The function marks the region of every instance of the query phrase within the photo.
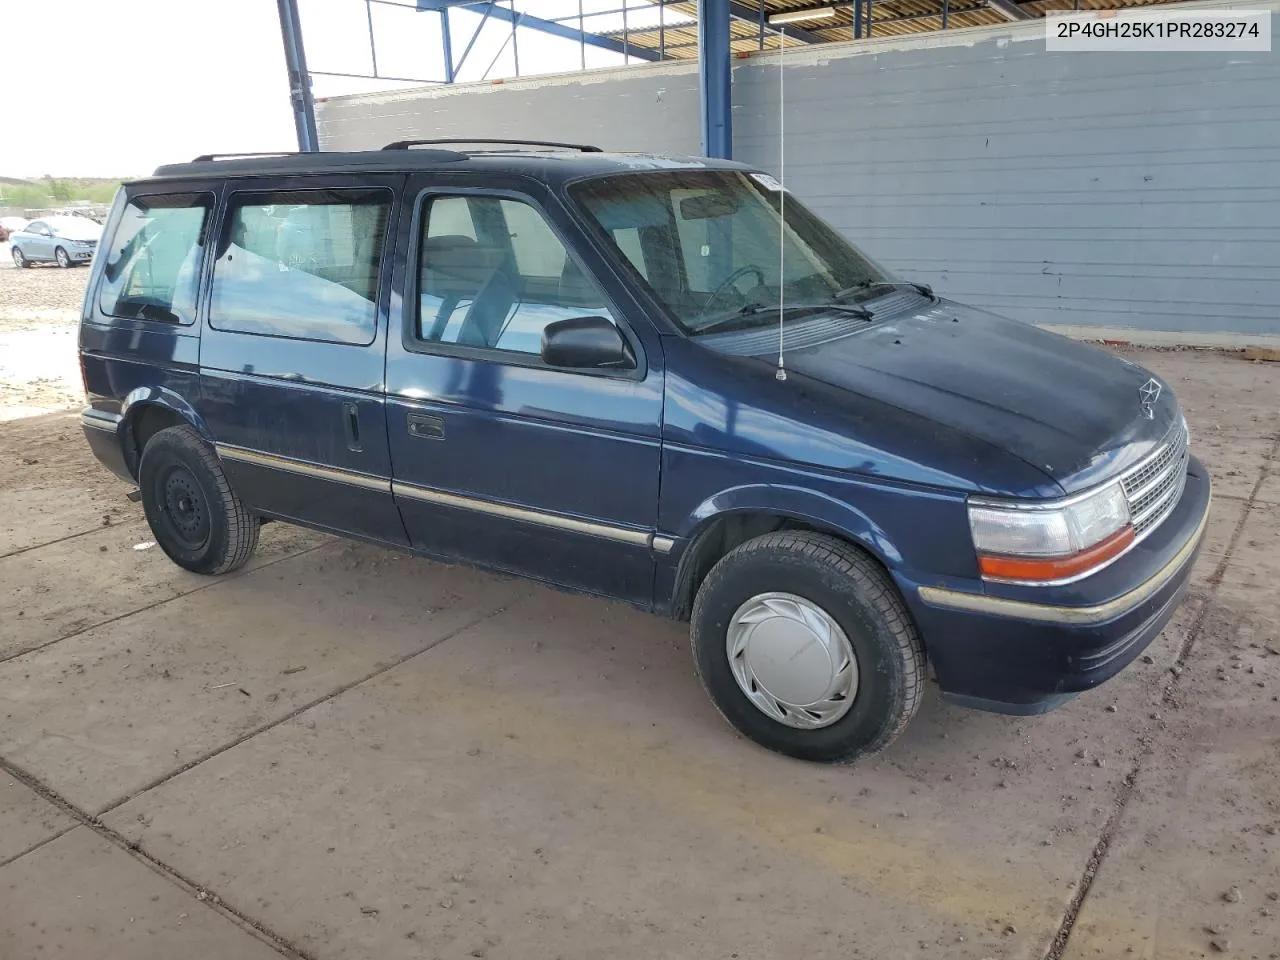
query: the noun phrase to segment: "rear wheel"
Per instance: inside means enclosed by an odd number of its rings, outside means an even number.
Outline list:
[[[884,748],[903,730],[917,710],[923,689],[926,656],[909,615],[888,575],[869,555],[842,540],[816,533],[783,531],[762,536],[736,547],[715,565],[698,591],[692,615],[692,645],[699,676],[722,715],[743,734],[769,748],[804,760],[847,763]]]
[[[55,259],[59,267],[65,269],[70,268],[72,264],[71,260],[67,252],[63,247],[60,246],[55,249]]]
[[[247,510],[231,488],[215,454],[191,426],[182,425],[159,430],[146,444],[139,467],[139,484],[146,517],[158,544],[175,563],[196,573],[221,574],[235,569],[246,563],[256,545],[261,521]]]
[[[17,268],[26,268],[30,266],[30,263],[18,246],[13,246],[11,252],[12,258]]]

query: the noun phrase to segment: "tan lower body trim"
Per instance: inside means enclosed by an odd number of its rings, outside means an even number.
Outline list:
[[[653,547],[655,538],[651,533],[580,520],[484,500],[480,500],[400,482],[396,482],[391,486],[397,496],[478,512],[639,546]]]
[[[1150,598],[1178,574],[1193,555],[1202,537],[1207,524],[1212,496],[1195,532],[1179,550],[1157,573],[1134,589],[1106,603],[1085,607],[1075,607],[1034,603],[927,586],[918,588],[921,599],[933,606],[965,611],[1043,622],[1070,625],[1090,625],[1106,622],[1127,612]]]
[[[319,465],[304,461],[272,455],[228,444],[216,444],[216,450],[220,458],[279,470],[295,474],[354,486],[389,494],[391,490],[390,480],[376,476]]]
[[[663,553],[669,552],[675,542],[669,537],[655,537],[652,533],[575,519],[500,503],[472,498],[360,473],[264,453],[233,445],[217,444],[215,449],[221,458],[329,481],[351,485],[413,499],[492,515],[633,545],[648,547]]]
[[[121,415],[89,409],[82,412],[81,417],[82,426],[116,434],[121,419]]]

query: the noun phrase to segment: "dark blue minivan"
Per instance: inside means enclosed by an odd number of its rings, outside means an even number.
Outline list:
[[[372,152],[198,158],[122,187],[108,222],[85,300],[79,348],[89,403],[82,420],[95,455],[138,489],[156,541],[177,564],[205,575],[232,571],[251,556],[263,520],[286,521],[444,559],[506,571],[691,621],[693,656],[704,686],[729,723],[767,747],[810,760],[850,760],[885,746],[919,707],[928,662],[945,699],[1004,713],[1037,714],[1115,675],[1159,633],[1183,596],[1208,515],[1211,488],[1171,389],[1141,367],[1097,349],[934,296],[927,286],[898,282],[763,173],[733,162],[612,154],[574,145],[522,144],[477,149],[413,140]]]

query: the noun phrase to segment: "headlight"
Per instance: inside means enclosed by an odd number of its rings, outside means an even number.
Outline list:
[[[969,520],[980,571],[984,579],[1038,583],[1052,583],[1077,579],[1092,572],[1124,552],[1134,539],[1126,497],[1118,482],[1093,492],[1054,503],[1027,505],[1001,504],[990,501],[971,501],[968,506]]]

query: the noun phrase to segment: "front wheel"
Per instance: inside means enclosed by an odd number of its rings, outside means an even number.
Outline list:
[[[698,591],[692,614],[691,643],[700,680],[723,716],[743,734],[769,748],[804,760],[848,763],[884,748],[903,730],[918,708],[924,686],[925,654],[911,619],[889,576],[868,554],[834,537],[803,531],[785,531],[760,536],[733,549],[715,565]]]
[[[256,545],[261,521],[248,511],[232,490],[214,452],[191,426],[181,425],[160,430],[146,443],[139,466],[138,478],[145,515],[158,544],[175,563],[196,573],[219,574],[235,570],[248,560]]]
[[[59,268],[67,269],[71,267],[72,263],[67,251],[61,247],[57,247],[55,251],[55,259]]]

